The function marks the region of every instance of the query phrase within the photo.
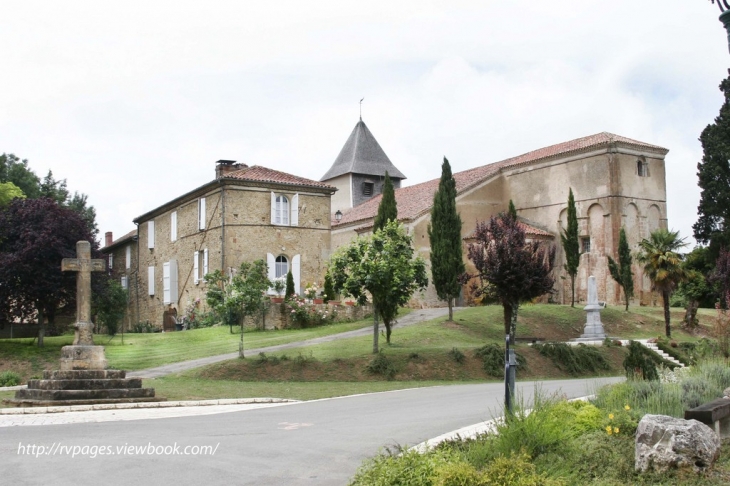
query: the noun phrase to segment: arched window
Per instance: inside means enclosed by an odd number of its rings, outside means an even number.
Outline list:
[[[289,271],[289,262],[286,256],[281,255],[276,257],[275,264],[275,278],[285,277]]]
[[[275,202],[276,205],[275,210],[275,224],[284,225],[289,225],[289,202],[287,198],[282,195],[277,195]]]
[[[642,159],[638,159],[637,162],[637,173],[639,177],[647,177],[648,175],[648,165],[646,161]]]

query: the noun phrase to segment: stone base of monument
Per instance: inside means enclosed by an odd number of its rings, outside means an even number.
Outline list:
[[[80,370],[105,370],[107,366],[107,361],[105,357],[105,350],[103,346],[89,345],[73,345],[62,347],[61,359],[60,367],[61,371]]]
[[[156,398],[154,388],[142,388],[142,382],[140,378],[126,378],[126,371],[120,370],[77,370],[59,370],[43,372],[43,379],[29,380],[28,387],[17,391],[14,399],[8,399],[3,402],[18,406],[54,406],[104,404],[164,401],[165,399]]]

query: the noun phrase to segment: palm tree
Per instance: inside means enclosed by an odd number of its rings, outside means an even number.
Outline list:
[[[652,289],[660,293],[663,300],[666,336],[671,337],[669,300],[672,293],[680,282],[686,280],[687,276],[686,272],[681,264],[684,256],[677,251],[686,245],[683,238],[679,238],[679,232],[659,229],[652,232],[648,239],[644,239],[639,243],[640,251],[636,259],[644,265],[644,271],[652,283]]]

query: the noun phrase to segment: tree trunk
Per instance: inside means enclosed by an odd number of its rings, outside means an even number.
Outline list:
[[[629,297],[624,287],[625,301],[625,311],[628,312],[629,308]]]
[[[453,303],[454,299],[453,298],[449,298],[448,300],[449,316],[449,321],[453,321]]]
[[[377,310],[374,304],[373,307],[373,354],[377,354],[379,350],[378,346],[379,332],[379,324]]]
[[[511,304],[503,301],[502,306],[503,304],[504,325],[505,335],[509,335],[510,333],[512,319],[512,315],[513,309]]]
[[[684,320],[685,325],[690,328],[694,328],[697,323],[696,317],[699,305],[698,300],[690,299],[687,304]]]
[[[664,309],[665,327],[665,331],[667,338],[671,338],[670,317],[670,308],[669,303],[670,295],[668,291],[662,291],[663,305]]]
[[[45,319],[43,311],[41,308],[38,308],[37,313],[38,323],[39,327],[38,334],[38,347],[44,347],[45,325]]]
[[[574,307],[575,299],[575,276],[571,274],[571,307]]]
[[[387,344],[391,344],[390,343],[391,332],[392,330],[390,322],[383,321],[386,328],[386,340]]]

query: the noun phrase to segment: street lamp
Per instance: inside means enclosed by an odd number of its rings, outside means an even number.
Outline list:
[[[725,28],[728,33],[728,46],[730,51],[730,3],[726,0],[717,0],[717,4],[720,9],[721,13],[719,19],[723,24]],[[710,0],[714,4],[716,0]]]
[[[341,211],[339,210],[337,210],[335,214],[335,220],[339,223],[341,220],[343,215]]]

